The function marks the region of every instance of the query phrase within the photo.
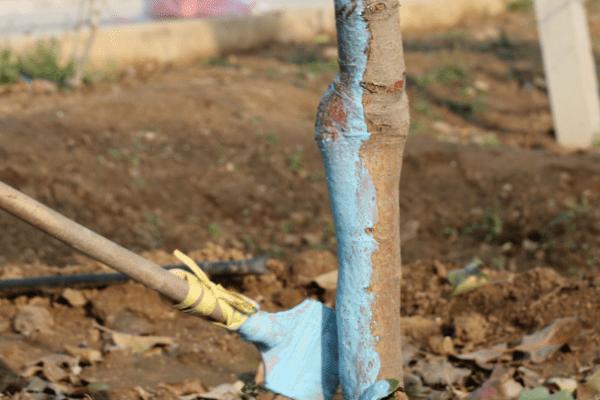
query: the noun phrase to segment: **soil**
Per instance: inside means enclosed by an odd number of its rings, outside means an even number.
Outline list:
[[[0,179],[113,240],[162,264],[174,262],[169,253],[177,248],[205,260],[237,259],[265,254],[271,257],[268,275],[226,279],[222,283],[259,301],[265,310],[284,310],[311,296],[333,305],[334,291],[318,287],[313,278],[336,269],[334,233],[321,161],[312,134],[316,104],[335,71],[335,49],[329,41],[310,45],[270,48],[187,65],[170,66],[142,65],[127,71],[115,80],[72,91],[22,85],[6,87],[0,95]],[[499,18],[467,21],[451,31],[411,33],[405,37],[413,123],[403,169],[401,196],[404,273],[403,303],[407,340],[423,354],[441,353],[433,338],[450,338],[456,355],[501,343],[513,343],[562,317],[577,317],[581,326],[574,337],[542,365],[515,358],[506,362],[534,370],[543,379],[561,375],[582,379],[600,363],[600,331],[597,326],[600,297],[600,153],[596,147],[578,151],[559,148],[554,141],[546,87],[531,12],[513,12]],[[99,350],[104,360],[85,364],[72,386],[113,398],[173,397],[162,384],[198,380],[207,387],[241,378],[252,381],[259,357],[256,351],[233,335],[196,318],[175,312],[165,300],[134,283],[76,291],[76,295],[52,290],[0,297],[0,391],[15,395],[34,378],[23,376],[28,365],[41,357],[67,351],[65,346]],[[105,271],[105,268],[5,214],[0,215],[0,278]],[[474,258],[480,258],[492,282],[465,295],[453,296],[446,272],[462,267]],[[98,326],[129,334],[168,337],[175,343],[143,352],[109,351],[107,332]],[[456,389],[472,392],[488,378],[489,372],[470,366],[474,373]],[[592,32],[600,33],[600,6],[590,5]],[[33,331],[15,322],[23,312],[35,321]]]

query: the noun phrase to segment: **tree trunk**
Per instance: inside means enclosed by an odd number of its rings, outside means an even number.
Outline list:
[[[324,159],[333,214],[335,219],[340,269],[336,307],[340,360],[340,379],[345,400],[385,398],[386,379],[397,380],[402,387],[402,369],[400,325],[400,294],[401,272],[399,214],[399,187],[402,159],[409,126],[409,114],[404,75],[405,69],[399,21],[399,0],[335,0],[338,35],[340,73],[321,101],[316,124],[317,141]]]

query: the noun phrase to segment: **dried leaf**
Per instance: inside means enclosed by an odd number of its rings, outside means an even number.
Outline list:
[[[577,396],[578,400],[597,400],[600,395],[600,370],[597,370],[596,372],[589,376],[584,384],[578,387],[577,392]]]
[[[141,400],[150,400],[152,397],[150,393],[140,386],[135,386],[137,387],[134,387],[135,392],[136,392]]]
[[[79,364],[79,360],[76,358],[61,354],[53,354],[37,360],[29,364],[22,375],[25,377],[31,377],[39,373],[44,377],[51,382],[59,382],[68,380],[71,382],[77,381],[76,377],[81,373],[81,368]]]
[[[329,290],[333,291],[337,289],[338,271],[336,270],[329,272],[318,276],[313,279],[313,282],[317,284],[321,288],[325,290]]]
[[[405,393],[411,398],[425,398],[430,391],[430,389],[424,386],[420,377],[416,375],[411,374],[407,374],[404,379]]]
[[[54,323],[52,316],[47,309],[39,306],[27,305],[20,309],[13,321],[13,326],[16,332],[23,334],[25,336],[30,336],[36,333],[40,333],[44,334],[52,331],[52,327]]]
[[[90,348],[85,348],[67,345],[65,345],[65,351],[71,355],[78,358],[85,363],[89,364],[93,364],[99,362],[103,359],[102,353],[100,351]]]
[[[438,358],[428,362],[423,362],[417,370],[425,383],[430,386],[444,385],[449,386],[461,381],[470,375],[471,371],[467,369],[459,368],[454,367],[446,358]]]
[[[469,400],[491,400],[516,398],[523,389],[521,385],[519,384],[512,378],[513,370],[509,370],[501,366],[497,366],[488,380],[477,390],[470,395]]]
[[[493,362],[497,360],[509,350],[506,344],[501,344],[488,349],[484,349],[469,353],[461,355],[455,357],[459,359],[465,361],[471,361],[481,368],[491,370],[494,368]]]
[[[176,346],[174,339],[170,337],[158,336],[142,336],[120,333],[98,325],[97,327],[108,334],[113,345],[108,348],[107,351],[123,350],[127,350],[133,353],[142,353],[157,347],[165,347],[170,348]]]
[[[557,320],[553,323],[540,331],[525,337],[519,345],[514,350],[523,352],[528,354],[532,362],[537,364],[545,362],[549,358],[564,345],[579,333],[579,319],[574,318],[562,318]]]
[[[216,400],[237,400],[241,399],[243,394],[242,390],[244,386],[244,382],[238,381],[232,384],[224,384],[220,385],[205,393],[200,396],[201,399]]]
[[[564,391],[573,394],[577,390],[578,384],[576,380],[571,378],[555,377],[548,380],[547,383],[548,385],[553,386],[560,391]]]
[[[164,388],[170,392],[177,396],[190,395],[194,395],[199,396],[207,391],[206,387],[199,380],[193,379],[189,379],[179,383],[164,383],[159,385],[159,387]]]

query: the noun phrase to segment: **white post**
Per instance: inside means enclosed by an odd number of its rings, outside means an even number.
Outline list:
[[[559,143],[566,146],[581,147],[590,146],[600,131],[600,105],[596,72],[591,46],[590,35],[583,0],[535,0],[535,7],[546,75],[556,133]]]

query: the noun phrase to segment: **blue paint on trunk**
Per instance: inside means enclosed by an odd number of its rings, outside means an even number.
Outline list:
[[[373,295],[369,291],[372,272],[372,256],[379,246],[371,233],[377,222],[377,210],[376,191],[371,176],[361,157],[361,148],[370,138],[363,105],[363,89],[361,85],[367,66],[370,35],[367,23],[363,16],[364,1],[335,0],[341,72],[321,101],[316,125],[317,139],[324,159],[333,214],[335,219],[340,269],[337,294],[336,311],[340,372],[340,378],[344,399],[376,399],[390,388],[385,382],[376,383],[381,367],[380,359],[376,349],[377,339],[371,332]]]

